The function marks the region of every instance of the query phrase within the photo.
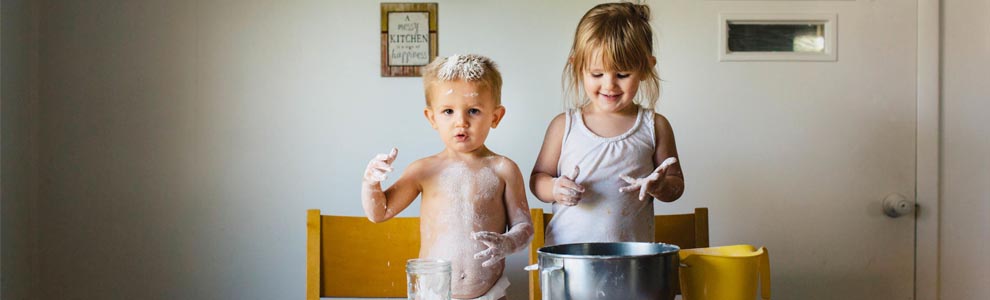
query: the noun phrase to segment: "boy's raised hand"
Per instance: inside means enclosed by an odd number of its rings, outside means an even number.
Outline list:
[[[389,154],[377,154],[368,164],[364,176],[364,182],[371,184],[379,183],[386,179],[389,172],[393,171],[392,165],[397,155],[398,149],[393,147]]]
[[[473,258],[477,259],[490,258],[481,264],[484,267],[490,267],[502,260],[508,255],[512,253],[517,247],[515,242],[504,234],[487,231],[472,232],[472,239],[479,241],[488,246],[488,249],[482,251],[475,254]]]
[[[553,179],[553,193],[554,201],[561,204],[569,206],[573,206],[578,204],[585,189],[580,185],[575,182],[580,170],[576,165],[573,173],[569,176],[561,176]]]
[[[654,189],[656,184],[659,184],[664,181],[662,180],[666,175],[667,168],[678,161],[676,157],[669,157],[662,162],[652,173],[645,177],[635,179],[626,175],[619,176],[619,177],[630,185],[622,187],[618,190],[623,193],[639,190],[639,200],[643,201],[648,190]]]

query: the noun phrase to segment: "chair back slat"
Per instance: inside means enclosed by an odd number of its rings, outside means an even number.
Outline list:
[[[318,267],[317,281],[319,285],[318,292],[319,297],[374,297],[383,298],[394,297],[401,298],[406,296],[405,262],[409,259],[418,257],[420,242],[419,218],[394,218],[382,223],[373,223],[364,217],[336,216],[318,215],[320,226],[316,229],[308,223],[308,239],[314,239],[312,231],[318,229],[317,240],[319,256],[315,263]],[[308,249],[307,275],[312,282],[313,264],[312,244]],[[307,300],[309,297],[311,288],[307,289]]]

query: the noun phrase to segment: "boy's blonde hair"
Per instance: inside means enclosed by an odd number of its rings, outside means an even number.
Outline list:
[[[502,105],[500,99],[501,94],[502,78],[495,63],[489,58],[484,56],[472,54],[462,55],[455,54],[449,57],[438,57],[432,62],[423,68],[423,73],[424,87],[427,106],[430,106],[433,95],[433,88],[438,82],[463,80],[475,83],[487,89],[492,95],[495,101],[496,106]]]
[[[589,102],[582,88],[582,73],[594,59],[592,55],[599,49],[604,69],[614,71],[634,71],[642,74],[643,81],[634,103],[648,109],[653,109],[659,99],[659,77],[650,58],[653,54],[653,35],[650,23],[650,9],[646,5],[625,2],[599,4],[588,11],[581,19],[577,27],[568,63],[564,66],[563,77],[565,98],[576,108],[581,108]]]

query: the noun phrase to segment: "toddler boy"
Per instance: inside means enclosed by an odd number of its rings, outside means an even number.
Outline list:
[[[362,203],[365,213],[372,222],[383,222],[397,215],[422,193],[420,258],[435,258],[452,261],[452,297],[459,299],[504,299],[505,291],[509,284],[504,273],[504,257],[526,247],[533,233],[522,175],[517,165],[510,159],[492,152],[484,144],[490,129],[496,127],[506,112],[500,103],[501,77],[494,63],[486,57],[475,55],[454,55],[446,58],[438,58],[423,69],[426,100],[425,117],[439,134],[445,146],[441,152],[418,160],[410,164],[394,184],[383,191],[381,185],[398,153],[396,148],[388,154],[379,154],[367,165],[362,186]]]

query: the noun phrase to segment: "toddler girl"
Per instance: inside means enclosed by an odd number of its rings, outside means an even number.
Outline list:
[[[554,118],[550,123],[530,180],[531,190],[543,202],[552,203],[554,216],[546,228],[546,245],[591,242],[654,242],[654,209],[652,199],[668,202],[678,199],[684,191],[683,175],[676,158],[677,153],[672,129],[667,119],[653,110],[659,97],[659,78],[655,69],[656,59],[653,54],[652,30],[649,23],[650,13],[648,6],[630,3],[606,3],[594,7],[583,16],[577,27],[569,59],[564,71],[564,78],[570,109]]]

